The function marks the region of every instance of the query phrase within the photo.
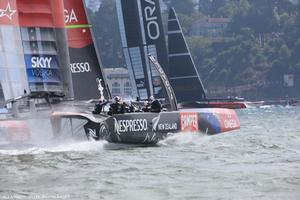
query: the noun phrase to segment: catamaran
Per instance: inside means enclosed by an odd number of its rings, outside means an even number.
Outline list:
[[[120,143],[137,144],[150,145],[155,144],[169,135],[173,133],[188,132],[199,132],[211,135],[239,129],[240,125],[236,112],[233,110],[226,109],[212,108],[193,110],[177,110],[176,97],[165,73],[160,65],[153,56],[149,56],[149,58],[159,73],[161,79],[166,90],[170,105],[169,110],[158,113],[144,112],[132,112],[121,114],[117,114],[111,116],[104,112],[99,115],[94,115],[82,113],[53,113],[52,117],[54,132],[59,135],[63,131],[66,124],[73,126],[73,120],[81,120],[86,134],[88,138],[92,138],[96,140],[103,139],[113,143]],[[72,133],[76,135],[76,131],[72,129]],[[80,129],[74,129],[80,132]]]
[[[54,138],[60,138],[64,132],[64,127],[70,127],[70,134],[84,134],[90,139],[105,139],[110,142],[144,144],[155,144],[160,140],[167,137],[169,133],[176,133],[184,131],[201,132],[208,134],[215,134],[238,129],[240,125],[236,114],[233,110],[221,109],[206,109],[182,111],[177,110],[175,95],[164,71],[154,57],[143,54],[149,65],[147,69],[152,69],[154,76],[145,72],[144,80],[148,80],[150,89],[142,89],[138,92],[147,96],[153,91],[159,93],[164,87],[170,107],[168,111],[157,113],[142,112],[120,114],[111,116],[104,112],[98,115],[93,115],[91,111],[91,104],[81,100],[94,98],[99,99],[109,99],[109,91],[101,70],[101,64],[94,43],[94,38],[84,8],[83,2],[76,0],[65,0],[63,6],[61,1],[47,3],[43,6],[24,4],[21,0],[13,5],[20,6],[19,10],[24,10],[17,21],[23,21],[22,17],[25,17],[30,37],[21,38],[21,42],[30,44],[39,43],[44,44],[43,38],[57,49],[63,50],[59,55],[55,50],[49,57],[42,49],[29,48],[36,59],[26,59],[28,55],[23,53],[25,57],[24,61],[29,79],[29,93],[7,100],[3,104],[11,104],[11,108],[8,108],[9,114],[5,114],[5,119],[0,122],[1,130],[9,130],[13,136],[20,129],[27,129],[26,118],[33,116],[12,111],[29,106],[29,110],[42,115],[49,119],[50,115]],[[59,24],[59,32],[67,29],[67,34],[67,38],[63,39],[60,36],[61,43],[57,42],[55,26],[54,22]],[[53,99],[60,100],[65,98],[62,94],[66,89],[68,99],[75,99],[70,101],[63,101],[58,104],[53,104]],[[50,64],[47,68],[35,68],[35,60],[45,60],[37,63]],[[38,20],[30,20],[36,17],[38,8],[43,8],[44,15]],[[20,99],[29,99],[24,105],[15,107],[16,103]],[[161,81],[156,89],[151,82],[153,77]],[[44,30],[43,28],[47,29],[50,34],[38,34],[34,31]],[[37,71],[49,76],[38,76]],[[60,18],[54,17],[52,13],[60,14]],[[37,102],[31,100],[36,98],[44,99]],[[144,63],[140,57],[138,53],[136,58]],[[65,20],[62,29],[61,17]],[[147,7],[149,2],[145,1],[143,5]],[[7,91],[3,86],[5,98]],[[31,26],[37,27],[31,32]],[[30,25],[31,21],[37,24]],[[58,10],[52,11],[53,7]],[[61,16],[62,11],[65,16]],[[141,48],[145,50],[146,46]],[[26,135],[22,137],[27,139]]]
[[[99,115],[92,115],[91,113],[57,112],[53,113],[52,117],[54,132],[59,133],[63,131],[64,124],[68,124],[72,126],[74,120],[78,120],[83,121],[84,130],[88,138],[98,139],[105,139],[110,142],[116,143],[155,144],[162,139],[166,137],[171,133],[176,133],[184,131],[201,132],[208,134],[215,134],[238,129],[240,126],[238,118],[236,114],[233,110],[221,109],[205,109],[189,111],[178,111],[176,97],[167,76],[164,72],[164,70],[154,57],[147,54],[160,55],[158,51],[161,44],[162,38],[152,38],[150,46],[146,41],[145,32],[143,28],[147,28],[147,26],[139,26],[140,20],[146,18],[147,12],[141,19],[136,12],[143,7],[152,6],[149,2],[143,1],[117,1],[117,5],[118,15],[120,19],[132,19],[134,23],[129,26],[124,26],[121,29],[123,48],[127,63],[131,68],[131,72],[135,85],[139,85],[136,91],[139,96],[143,99],[147,98],[150,94],[159,95],[160,90],[164,89],[169,106],[167,111],[158,113],[140,112],[134,112],[114,115],[110,116],[105,112]],[[154,85],[153,79],[160,80],[160,84]],[[140,86],[140,80],[146,84]],[[82,130],[74,128],[73,132]],[[155,9],[159,9],[159,4],[156,5]],[[159,12],[152,13],[155,17]],[[133,30],[135,30],[134,38],[132,36]],[[121,25],[125,25],[120,21]]]

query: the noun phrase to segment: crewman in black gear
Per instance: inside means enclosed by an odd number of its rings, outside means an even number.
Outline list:
[[[108,113],[112,115],[117,114],[121,114],[125,113],[125,109],[124,104],[121,103],[121,98],[118,96],[117,96],[114,98],[115,102],[111,104],[110,105],[110,113]]]
[[[128,104],[125,102],[123,102],[122,107],[122,112],[125,113],[129,113],[130,112],[130,108]]]
[[[100,114],[102,112],[103,108],[108,102],[109,101],[101,100],[101,98],[97,104],[95,104],[94,110],[91,112],[94,114]]]
[[[150,108],[150,112],[154,112],[157,113],[161,112],[162,107],[161,106],[160,102],[152,96],[150,96],[149,100]]]

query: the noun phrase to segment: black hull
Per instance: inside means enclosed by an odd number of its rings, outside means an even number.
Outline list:
[[[75,122],[79,120],[79,124],[82,124],[87,138],[96,140],[100,140],[104,139],[111,143],[135,144],[148,145],[152,145],[167,137],[169,134],[187,132],[204,133],[210,135],[216,134],[238,129],[241,127],[235,110],[214,108],[205,108],[201,109],[195,109],[182,111],[178,111],[154,113],[147,112],[125,113],[125,114],[109,116],[105,115],[94,115],[87,113],[65,112],[53,112],[51,120],[54,133],[62,133],[61,129],[64,127],[63,124],[70,124],[70,126],[75,126]],[[71,130],[80,130],[77,128],[71,127]],[[62,123],[67,120],[71,123]]]
[[[106,121],[109,134],[104,137],[108,142],[117,143],[140,144],[155,144],[159,141],[167,137],[168,133],[173,132],[179,132],[179,115],[162,113],[163,114],[151,113],[134,113],[136,114],[121,115],[117,115],[110,118]],[[169,128],[158,128],[158,123],[163,124],[168,124]]]
[[[241,128],[235,111],[224,109],[202,109],[195,111],[181,111],[154,113],[130,113],[119,115],[115,115],[107,118],[100,123],[97,123],[90,121],[84,126],[86,134],[89,136],[93,135],[95,140],[104,139],[112,143],[143,144],[155,144],[159,141],[164,139],[170,134],[184,132],[196,132],[211,135],[233,130]]]

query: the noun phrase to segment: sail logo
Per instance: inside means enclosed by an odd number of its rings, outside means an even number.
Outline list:
[[[83,73],[90,72],[92,71],[89,63],[87,62],[83,62],[79,63],[72,63],[70,64],[70,68],[72,73]]]
[[[32,57],[31,60],[32,66],[31,64],[32,68],[51,68],[51,65],[52,57]]]
[[[158,22],[158,17],[155,15],[156,11],[156,5],[154,0],[144,0],[145,3],[147,3],[147,7],[146,5],[144,9],[144,14],[146,25],[146,29],[148,36],[151,40],[155,40],[159,38],[160,36],[160,30]]]
[[[53,76],[53,71],[52,73],[51,69],[32,69],[32,75],[35,77],[44,79],[49,78]]]
[[[155,131],[159,130],[160,131],[166,131],[166,130],[168,131],[177,130],[178,125],[176,124],[178,123],[159,123],[161,117],[160,113],[158,116],[153,118],[152,121],[152,130]]]
[[[194,132],[199,130],[198,125],[198,115],[197,113],[189,112],[182,112],[184,113],[180,113],[181,130],[182,131],[190,131]]]
[[[67,24],[75,22],[78,22],[78,19],[74,10],[75,9],[71,9],[71,11],[69,11],[66,9],[64,9],[65,19],[65,23]]]
[[[132,120],[117,120],[115,123],[115,129],[118,133],[131,132],[136,132],[147,131],[148,129],[148,124],[146,119],[134,119]]]
[[[0,9],[0,17],[6,17],[10,19],[11,21],[13,16],[16,12],[16,10],[12,10],[9,1],[6,8],[7,9]]]
[[[88,131],[89,137],[96,138],[97,138],[97,131],[94,129],[88,128]]]
[[[162,130],[162,131],[166,130],[170,131],[173,130],[177,130],[177,123],[161,123],[163,124],[158,124],[158,130]]]

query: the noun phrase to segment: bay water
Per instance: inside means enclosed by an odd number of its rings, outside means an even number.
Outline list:
[[[241,124],[240,130],[212,136],[187,133],[183,133],[171,136],[154,147],[117,146],[103,141],[81,141],[69,139],[53,142],[44,134],[50,128],[43,124],[38,134],[43,135],[35,140],[32,145],[24,146],[14,146],[0,145],[0,200],[9,199],[120,199],[140,200],[155,199],[278,199],[300,199],[300,107],[265,107],[237,111]]]

